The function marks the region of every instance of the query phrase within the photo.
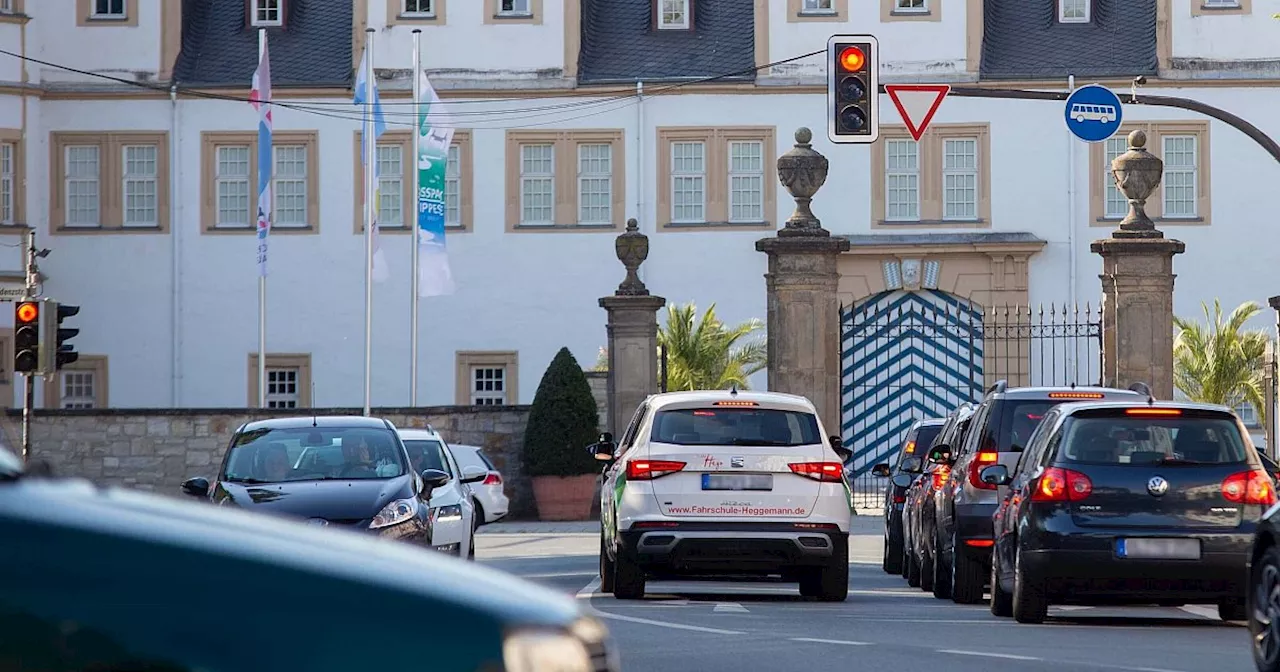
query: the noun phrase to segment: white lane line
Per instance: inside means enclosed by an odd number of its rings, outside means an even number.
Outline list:
[[[1064,605],[1052,607],[1052,609],[1060,611],[1074,611],[1094,609],[1095,608],[1091,606],[1073,605]]]
[[[737,603],[717,603],[712,612],[727,613],[749,613],[748,609]]]
[[[576,597],[578,599],[588,599],[597,596],[596,590],[600,588],[601,583],[598,576],[577,592]]]
[[[596,610],[595,615],[600,618],[673,629],[713,634],[732,635],[746,634],[738,631],[679,624],[621,615]]]
[[[869,646],[873,643],[852,641],[838,640],[815,638],[790,638],[791,641],[802,642],[831,644],[855,646]]]
[[[1218,620],[1219,616],[1217,608],[1203,605],[1186,605],[1179,608],[1185,612],[1208,619]]]
[[[1038,661],[1043,659],[1036,657],[1025,656],[1010,654],[1006,654],[946,649],[944,650],[936,650],[936,652],[947,654],[997,658],[1014,660],[1031,661]]]
[[[516,575],[525,579],[536,579],[559,578],[585,576],[597,576],[597,571],[585,571],[583,572],[571,572],[549,573],[520,574]]]

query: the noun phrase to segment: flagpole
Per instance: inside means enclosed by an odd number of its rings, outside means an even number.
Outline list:
[[[371,381],[373,274],[373,244],[374,208],[372,201],[375,190],[376,154],[376,139],[374,135],[373,104],[374,69],[373,60],[373,42],[375,29],[369,27],[366,31],[365,83],[366,81],[364,129],[363,133],[365,154],[364,187],[365,216],[364,220],[366,252],[365,265],[365,323],[364,416],[371,416]]]
[[[420,122],[421,86],[421,29],[415,28],[413,32],[413,72],[412,79],[414,107],[414,128],[412,135],[413,172],[415,185],[413,202],[415,207],[411,220],[413,232],[411,244],[412,249],[411,292],[411,332],[410,373],[411,377],[410,398],[410,406],[415,408],[418,404],[419,332],[419,270],[420,260],[419,253],[420,231],[418,220],[420,214],[418,177],[420,173],[418,166],[421,134]]]
[[[258,351],[258,408],[266,408],[267,377],[266,372],[266,331],[267,301],[266,274],[260,272],[258,286],[259,316]],[[267,34],[265,28],[259,28],[259,61],[261,62],[267,46]],[[265,87],[269,87],[270,82],[261,84]],[[260,101],[261,104],[267,104],[267,101]]]

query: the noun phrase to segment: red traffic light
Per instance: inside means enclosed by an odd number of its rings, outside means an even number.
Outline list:
[[[861,70],[866,65],[866,56],[862,49],[856,46],[848,46],[842,50],[839,56],[839,64],[847,71],[855,72]]]
[[[23,302],[18,304],[16,311],[17,320],[22,323],[28,323],[36,321],[39,315],[39,308],[37,303],[33,302]]]

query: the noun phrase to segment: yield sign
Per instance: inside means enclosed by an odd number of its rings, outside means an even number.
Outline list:
[[[902,117],[912,138],[918,142],[923,135],[942,102],[952,89],[949,85],[886,85],[885,90]]]

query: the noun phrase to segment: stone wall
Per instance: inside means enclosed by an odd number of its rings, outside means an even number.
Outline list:
[[[607,428],[607,411],[608,407],[607,398],[607,385],[608,373],[605,371],[585,371],[586,376],[591,387],[593,396],[597,402],[597,406],[600,418],[599,425],[602,432]]]
[[[91,410],[35,410],[32,419],[32,448],[30,459],[47,459],[57,475],[83,477],[101,484],[126,486],[179,497],[181,482],[194,476],[214,476],[233,432],[244,422],[256,419],[298,415],[298,409],[271,411],[252,409],[95,409]],[[481,446],[504,476],[507,496],[511,499],[510,518],[528,518],[536,515],[530,482],[524,474],[521,454],[528,406],[480,407],[375,408],[372,415],[386,418],[400,428],[422,427],[429,424],[449,442]],[[4,444],[17,455],[21,452],[21,411],[12,410],[0,418],[0,431]],[[361,409],[316,409],[319,415],[360,415]]]

